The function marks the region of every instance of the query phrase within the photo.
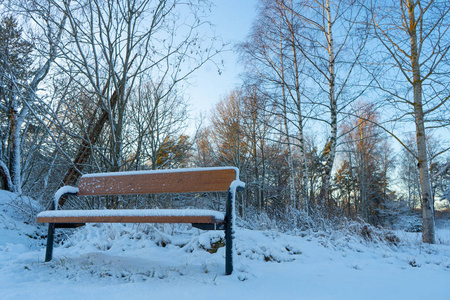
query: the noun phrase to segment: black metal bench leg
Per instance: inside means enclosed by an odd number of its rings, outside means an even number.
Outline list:
[[[47,242],[46,249],[45,262],[47,262],[51,261],[52,257],[53,249],[53,244],[54,236],[55,224],[53,223],[49,223],[48,232]]]
[[[228,198],[226,212],[225,238],[226,245],[225,248],[225,275],[229,275],[233,272],[233,237],[234,231],[233,233],[234,228],[232,227],[233,221],[233,208],[232,206],[233,194],[229,189],[228,194]]]
[[[226,249],[225,259],[226,275],[230,275],[231,274],[233,270],[232,251],[232,242],[233,244],[231,230],[231,226],[227,221],[227,225],[225,231]]]

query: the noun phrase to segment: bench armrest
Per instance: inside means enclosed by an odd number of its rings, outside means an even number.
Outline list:
[[[231,183],[230,188],[231,189],[235,190],[236,191],[242,191],[245,187],[246,184],[238,179],[236,180],[235,180]]]
[[[54,195],[52,206],[50,209],[55,210],[57,211],[60,198],[64,195],[77,195],[77,194],[79,190],[77,187],[69,186],[64,186],[60,188],[59,188]]]

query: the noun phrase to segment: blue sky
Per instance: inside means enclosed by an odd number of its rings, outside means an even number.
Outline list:
[[[238,55],[232,51],[227,51],[222,54],[225,64],[225,68],[220,76],[216,68],[213,64],[208,64],[199,70],[190,81],[192,85],[186,92],[186,97],[190,98],[189,102],[191,106],[193,117],[201,111],[209,113],[216,103],[236,86],[239,82],[238,74],[243,70],[238,64]],[[209,19],[215,26],[216,34],[222,37],[225,42],[230,42],[230,50],[235,43],[243,41],[249,32],[253,20],[256,14],[256,6],[257,0],[214,0],[211,15]]]

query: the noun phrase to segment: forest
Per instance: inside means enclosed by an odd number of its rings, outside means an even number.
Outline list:
[[[352,220],[376,226],[422,231],[424,243],[435,243],[435,210],[450,209],[450,2],[443,0],[382,0],[259,0],[257,16],[246,39],[235,45],[226,42],[216,35],[208,16],[212,3],[192,0],[17,0],[0,2],[0,179],[1,189],[37,199],[44,209],[48,206],[55,191],[63,185],[75,185],[80,176],[87,173],[166,169],[192,167],[234,166],[239,168],[247,189],[237,198],[237,209],[242,226],[275,226],[281,230],[313,228],[342,224],[343,220]],[[212,64],[220,73],[224,65],[221,53],[235,50],[245,68],[240,83],[217,103],[212,111],[200,118],[191,114],[185,91],[191,77],[206,64]],[[202,194],[187,195],[115,197],[85,200],[68,198],[65,205],[78,208],[174,207],[181,202],[220,207],[223,195],[217,194],[211,199]]]

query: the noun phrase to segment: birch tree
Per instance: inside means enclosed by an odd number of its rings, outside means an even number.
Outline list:
[[[414,122],[415,129],[417,154],[414,154],[419,172],[423,226],[423,243],[435,243],[434,212],[426,143],[427,129],[448,125],[449,98],[450,90],[448,76],[450,69],[448,58],[450,47],[450,3],[446,1],[401,0],[393,1],[371,2],[370,9],[373,34],[379,43],[372,61],[378,62],[381,67],[378,71],[371,71],[378,88],[386,94],[386,99],[395,109],[395,114],[391,119]],[[414,153],[410,148],[410,154]]]
[[[279,132],[284,136],[283,141],[286,145],[288,154],[289,176],[289,195],[292,208],[298,207],[297,196],[297,174],[301,175],[300,193],[302,202],[305,210],[308,206],[308,175],[304,142],[304,120],[302,109],[303,105],[301,79],[303,63],[298,52],[298,41],[297,37],[299,29],[298,21],[292,11],[293,1],[260,1],[260,12],[247,42],[241,44],[239,48],[244,60],[249,63],[247,70],[265,91],[271,107],[276,107],[277,111],[273,110],[269,112],[278,116],[282,121],[283,127],[278,127],[268,124],[271,129]],[[298,170],[293,166],[297,165],[294,159],[295,146],[300,152],[300,162]],[[284,9],[287,4],[292,10]]]
[[[244,130],[244,134],[248,142],[248,149],[250,158],[248,164],[248,170],[244,172],[249,176],[250,180],[248,186],[249,190],[252,190],[254,198],[258,209],[262,210],[267,202],[265,195],[267,170],[267,162],[266,151],[267,143],[273,133],[268,124],[273,123],[274,119],[273,112],[266,107],[270,105],[265,96],[259,92],[257,86],[247,86],[243,92],[242,103],[242,110]]]
[[[300,1],[290,6],[284,4],[285,9],[293,13],[301,23],[302,29],[296,37],[297,42],[298,48],[304,58],[308,63],[305,69],[308,75],[306,85],[317,88],[315,94],[310,93],[308,97],[314,105],[321,107],[329,116],[326,120],[319,111],[317,120],[326,123],[328,133],[328,140],[322,152],[324,163],[319,199],[321,201],[329,200],[330,183],[331,175],[335,159],[338,135],[337,134],[339,115],[347,109],[348,104],[355,100],[364,92],[364,88],[355,88],[350,92],[351,87],[357,66],[357,62],[363,53],[364,48],[367,41],[365,28],[358,25],[362,17],[362,6],[355,1],[310,0],[306,1]],[[315,100],[324,98],[323,102]]]

